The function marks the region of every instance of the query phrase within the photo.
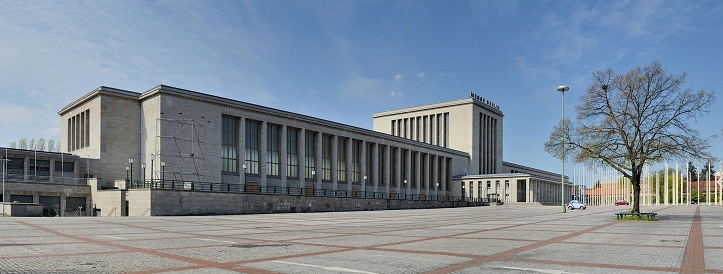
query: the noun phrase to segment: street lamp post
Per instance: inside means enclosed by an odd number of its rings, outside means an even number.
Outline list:
[[[150,154],[151,166],[151,183],[153,182],[154,178],[154,162],[155,156],[154,154]]]
[[[126,181],[129,181],[129,172],[130,168],[127,166],[125,167],[126,171]]]
[[[134,160],[133,158],[129,158],[128,163],[129,161],[130,169],[129,167],[130,171],[130,181],[132,181],[132,167]]]
[[[144,163],[141,164],[142,172],[142,179],[144,185],[145,183],[145,176],[146,164]]]
[[[565,185],[565,177],[564,173],[565,167],[565,136],[564,103],[564,93],[569,90],[569,86],[559,86],[556,90],[562,93],[562,122],[561,141],[562,159],[561,192],[561,198],[562,212],[566,214],[565,199],[565,193],[564,189]]]
[[[160,163],[162,171],[161,173],[162,181],[163,183],[165,180],[165,163],[166,162],[162,161]]]
[[[244,175],[243,173],[244,185],[244,192],[248,191],[247,190],[246,188],[247,186],[246,171],[247,167],[246,163],[243,163],[242,165],[243,171]]]

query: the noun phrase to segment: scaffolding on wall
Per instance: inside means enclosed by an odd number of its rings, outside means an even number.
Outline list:
[[[158,161],[157,171],[152,172],[155,179],[182,181],[186,182],[191,181],[200,182],[204,182],[203,166],[204,162],[205,126],[194,119],[180,118],[182,119],[164,118],[158,118],[156,121],[156,147],[155,154]]]

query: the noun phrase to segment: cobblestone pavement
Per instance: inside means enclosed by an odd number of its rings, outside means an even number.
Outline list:
[[[617,221],[613,214],[628,207],[594,207],[560,213],[559,207],[510,206],[355,212],[214,216],[155,217],[4,218],[0,218],[0,273],[446,273],[715,273],[723,270],[723,207],[693,206],[645,206],[642,211],[658,213],[658,221]]]

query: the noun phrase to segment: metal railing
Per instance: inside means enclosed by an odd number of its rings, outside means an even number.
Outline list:
[[[259,186],[255,184],[239,184],[217,183],[184,181],[172,180],[133,180],[126,183],[127,189],[181,190],[188,191],[255,194],[270,195],[303,196],[366,199],[412,200],[413,201],[442,201],[465,202],[489,202],[489,199],[473,198],[445,195],[434,195],[376,192],[356,190],[342,190],[295,187],[263,186]]]

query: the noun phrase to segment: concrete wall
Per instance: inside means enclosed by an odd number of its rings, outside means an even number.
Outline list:
[[[34,203],[2,203],[3,211],[6,216],[21,217],[43,217],[43,205]]]
[[[176,215],[215,215],[244,214],[306,212],[322,212],[405,209],[435,208],[472,205],[465,202],[425,201],[375,199],[364,199],[317,197],[271,195],[222,193],[165,190],[150,190],[151,200],[151,215],[155,216]]]

